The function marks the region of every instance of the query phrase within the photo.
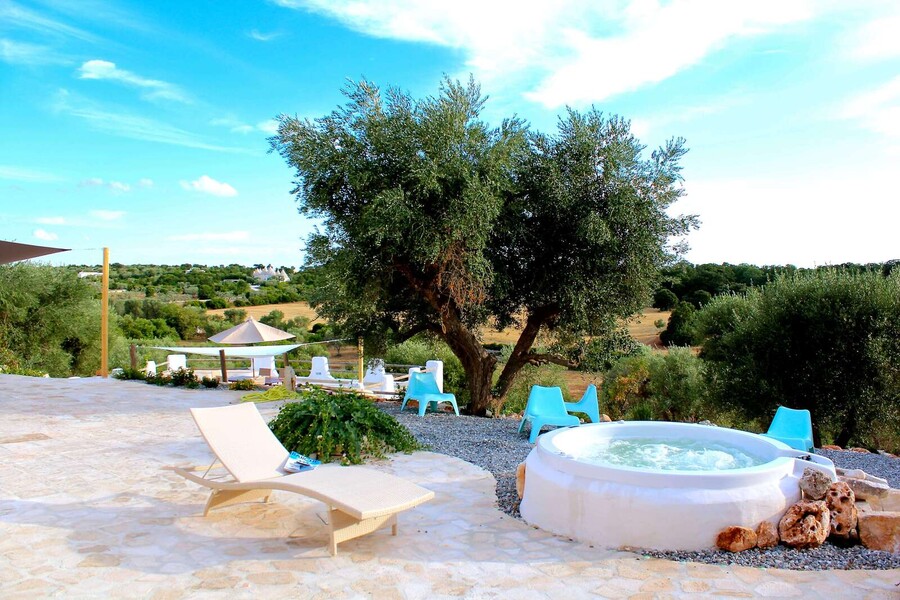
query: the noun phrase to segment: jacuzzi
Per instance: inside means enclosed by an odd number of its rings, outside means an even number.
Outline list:
[[[560,429],[541,435],[526,461],[525,484],[520,510],[523,519],[530,524],[559,535],[606,547],[625,547],[670,550],[699,550],[714,547],[717,533],[726,526],[739,525],[755,529],[761,521],[777,522],[788,507],[800,499],[798,480],[806,467],[823,471],[834,481],[836,477],[833,463],[823,457],[795,450],[778,441],[751,433],[707,425],[660,422],[612,422]],[[762,465],[713,471],[662,470],[586,461],[583,457],[586,448],[632,438],[645,438],[723,443],[757,457]]]

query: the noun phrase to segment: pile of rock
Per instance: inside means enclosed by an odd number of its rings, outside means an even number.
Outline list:
[[[798,549],[819,547],[827,538],[836,545],[845,546],[861,543],[868,549],[900,553],[900,490],[890,488],[886,481],[859,470],[837,470],[840,481],[834,482],[821,471],[806,468],[800,481],[801,501],[790,507],[782,517],[777,526],[767,521],[761,523],[755,529],[737,526],[727,527],[717,535],[716,546],[722,550],[737,552],[755,547],[770,548],[780,543]]]

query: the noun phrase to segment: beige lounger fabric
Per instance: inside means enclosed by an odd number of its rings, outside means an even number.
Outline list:
[[[337,543],[371,532],[390,523],[394,536],[397,531],[396,514],[434,498],[433,492],[401,478],[363,467],[346,467],[323,465],[311,471],[287,474],[282,468],[289,454],[270,430],[254,404],[247,403],[217,408],[190,409],[203,436],[218,459],[235,480],[229,481],[200,477],[185,469],[175,469],[178,473],[190,480],[213,489],[203,515],[216,508],[259,499],[267,500],[272,489],[298,493],[321,501],[330,506],[331,553],[336,555]]]

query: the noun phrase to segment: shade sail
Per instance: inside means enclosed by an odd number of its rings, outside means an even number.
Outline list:
[[[253,346],[215,347],[171,347],[151,346],[150,348],[179,353],[183,353],[196,354],[208,356],[219,356],[220,351],[224,351],[227,357],[250,358],[254,358],[266,356],[274,356],[283,354],[300,346],[300,344],[292,344],[288,345],[266,346]]]
[[[6,241],[0,241],[0,264],[8,263],[66,251],[70,249],[46,247]]]
[[[238,325],[214,335],[209,338],[210,341],[225,344],[250,344],[262,342],[268,342],[279,341],[294,338],[295,335],[259,322],[251,317],[244,322]]]

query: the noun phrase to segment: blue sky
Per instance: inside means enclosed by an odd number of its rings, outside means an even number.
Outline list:
[[[276,114],[321,117],[343,102],[340,90],[348,78],[398,86],[419,97],[435,92],[444,73],[461,79],[473,74],[490,97],[484,116],[492,123],[515,112],[540,130],[551,131],[566,105],[622,114],[649,150],[673,136],[684,136],[690,151],[684,162],[686,196],[674,210],[699,215],[702,226],[688,237],[690,261],[815,265],[900,259],[900,2],[670,0],[522,2],[342,0],[198,1],[0,0],[0,239],[73,248],[54,262],[97,263],[104,245],[116,262],[301,265],[303,240],[314,225],[297,214],[290,167],[267,149]]]

